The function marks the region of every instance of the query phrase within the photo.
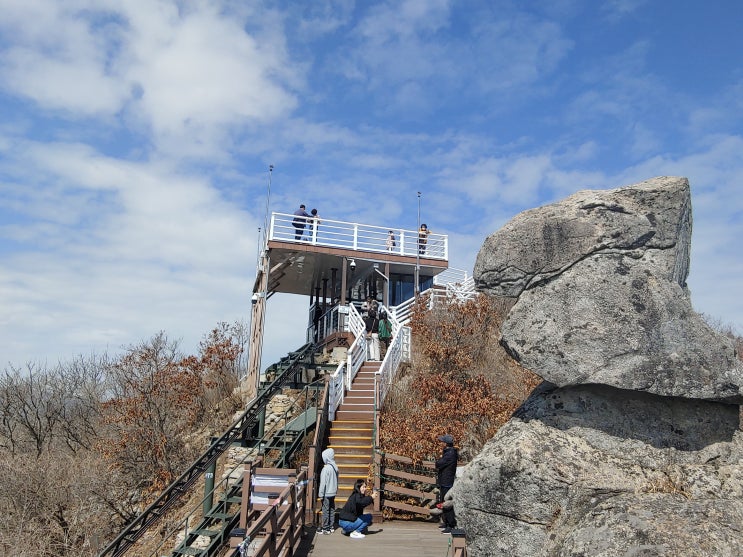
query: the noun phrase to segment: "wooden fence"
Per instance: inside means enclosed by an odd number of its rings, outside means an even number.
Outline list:
[[[433,462],[425,461],[416,465],[412,459],[402,456],[390,454],[378,454],[377,458],[379,474],[376,479],[377,487],[383,494],[380,507],[428,516],[437,499],[434,489],[437,485],[434,473],[435,467]]]
[[[243,490],[239,525],[239,529],[232,532],[230,539],[231,557],[237,557],[250,547],[250,554],[254,557],[285,555],[292,555],[302,538],[305,521],[305,499],[307,471],[303,470],[298,473],[292,470],[273,468],[255,468],[248,465],[243,474],[243,484],[252,488]],[[276,485],[255,485],[254,479],[261,476],[280,479],[285,477],[287,485],[283,488]]]

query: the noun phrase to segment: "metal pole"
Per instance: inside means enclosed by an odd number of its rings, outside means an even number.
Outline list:
[[[214,480],[216,471],[216,459],[209,466],[205,473],[205,485],[204,489],[205,493],[202,509],[204,516],[208,515],[213,505]],[[209,448],[216,441],[217,437],[212,437],[209,444]]]
[[[419,294],[420,272],[420,215],[421,197],[421,193],[419,190],[417,193],[418,202],[417,221],[416,260],[415,279],[414,292],[415,298],[417,298]]]
[[[274,168],[273,164],[269,164],[269,173],[267,190],[266,205],[265,215],[264,222],[264,239],[266,240],[265,236],[267,235],[269,218],[270,200],[272,174]],[[264,246],[266,242],[264,241]]]

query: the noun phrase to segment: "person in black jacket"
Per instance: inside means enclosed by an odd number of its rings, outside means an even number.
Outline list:
[[[339,525],[344,533],[355,539],[364,538],[363,530],[372,524],[372,515],[363,513],[364,509],[373,503],[377,494],[375,491],[372,496],[365,495],[367,490],[364,479],[360,479],[355,482],[353,491],[339,514]]]
[[[436,460],[435,465],[437,472],[437,485],[439,489],[439,493],[438,500],[439,504],[443,504],[444,498],[453,485],[456,476],[456,472],[458,457],[458,450],[453,446],[454,440],[450,434],[446,434],[438,437],[438,440],[445,443],[441,459]],[[443,523],[439,526],[444,534],[450,533],[451,529],[457,527],[453,506],[445,510],[442,514]]]

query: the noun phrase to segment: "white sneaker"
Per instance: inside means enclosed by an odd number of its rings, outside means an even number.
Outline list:
[[[362,533],[357,531],[353,531],[350,535],[351,538],[360,539],[365,538],[365,535]]]

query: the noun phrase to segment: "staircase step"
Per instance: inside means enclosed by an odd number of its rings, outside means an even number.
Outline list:
[[[207,517],[221,520],[225,520],[233,518],[235,515],[235,513],[226,513],[214,512],[210,512],[206,514]]]
[[[361,479],[365,479],[369,476],[367,472],[358,472],[360,473],[339,474],[339,483],[344,483],[351,484],[355,483],[356,480]]]
[[[366,445],[370,447],[372,441],[370,436],[340,437],[335,436],[331,433],[329,440],[329,445],[333,447],[337,450],[341,447],[347,446],[351,446]]]
[[[374,405],[366,403],[354,403],[356,402],[346,403],[344,402],[339,408],[336,412],[336,414],[346,411],[357,411],[368,412],[372,417],[374,413]]]
[[[374,400],[373,396],[358,395],[350,395],[346,397],[341,405],[341,408],[345,404],[363,404],[374,405]]]
[[[193,534],[201,536],[211,537],[215,537],[223,533],[219,530],[199,529],[195,529],[189,532]]]
[[[203,549],[188,547],[184,547],[179,549],[174,550],[173,553],[177,555],[192,555],[190,556],[202,555],[204,551]]]
[[[340,452],[335,455],[335,459],[338,465],[340,459],[342,464],[360,464],[364,462],[369,462],[369,456],[355,453],[350,453]],[[365,461],[362,459],[366,459]]]
[[[333,448],[337,455],[341,454],[346,455],[354,454],[361,455],[367,455],[367,458],[370,458],[371,452],[371,445],[370,443],[367,445],[331,445],[330,448]]]
[[[373,410],[338,410],[336,413],[336,417],[342,419],[373,419],[374,414]]]
[[[339,470],[345,470],[350,472],[356,470],[367,470],[369,466],[370,462],[362,463],[346,463],[338,464],[336,461],[337,467],[338,465]]]
[[[342,442],[345,444],[354,444],[354,442],[361,444],[371,443],[372,439],[371,432],[370,430],[358,430],[354,432],[343,432],[340,434],[336,434],[336,432],[331,429],[329,436],[331,446],[335,440]]]
[[[355,426],[343,424],[344,425],[337,425],[337,422],[333,422],[332,427],[332,431],[335,435],[335,433],[342,434],[348,432],[363,432],[365,431],[372,432],[373,428],[372,424],[361,423],[355,424]]]

